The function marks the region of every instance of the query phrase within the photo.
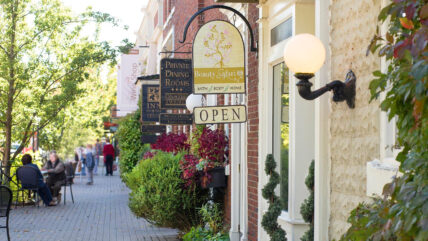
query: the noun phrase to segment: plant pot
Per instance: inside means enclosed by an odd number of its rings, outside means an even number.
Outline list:
[[[211,177],[211,180],[207,187],[210,188],[222,188],[227,186],[225,171],[225,168],[223,167],[216,167],[208,171],[208,173]]]

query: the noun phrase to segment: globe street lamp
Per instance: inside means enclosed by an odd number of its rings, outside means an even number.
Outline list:
[[[355,108],[355,85],[356,77],[352,70],[347,73],[345,82],[337,80],[331,82],[319,89],[314,91],[311,90],[312,83],[309,81],[322,66],[325,60],[326,52],[322,43],[316,36],[309,34],[298,34],[290,39],[287,43],[284,50],[284,59],[285,63],[291,71],[295,73],[295,77],[301,80],[296,84],[301,97],[307,100],[314,100],[323,94],[328,91],[333,91],[333,101],[337,102],[346,101],[350,108]]]
[[[196,107],[202,107],[205,102],[205,98],[201,95],[190,94],[187,98],[186,101],[186,106],[188,110],[192,113],[193,113],[193,109]]]

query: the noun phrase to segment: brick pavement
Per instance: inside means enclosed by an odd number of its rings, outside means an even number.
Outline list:
[[[122,183],[117,173],[114,177],[95,176],[94,185],[90,186],[85,185],[86,178],[83,178],[81,184],[78,177],[75,178],[75,183],[73,187],[75,201],[74,205],[71,201],[69,190],[67,187],[67,205],[62,202],[59,206],[53,207],[19,207],[11,211],[10,221],[11,241],[19,241],[111,241],[176,240],[177,231],[170,229],[157,227],[140,218],[136,218],[131,212],[127,206],[129,189]],[[6,235],[4,230],[0,230],[0,240],[6,240]]]

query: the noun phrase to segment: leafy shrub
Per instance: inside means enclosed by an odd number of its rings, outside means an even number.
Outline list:
[[[378,98],[384,92],[385,97],[381,104],[381,109],[387,112],[390,120],[395,117],[397,128],[397,145],[402,147],[402,151],[396,158],[400,163],[401,177],[396,177],[392,182],[384,187],[383,198],[375,198],[372,203],[362,203],[351,214],[348,220],[351,226],[341,240],[428,240],[428,153],[427,149],[428,137],[428,18],[428,4],[426,0],[395,0],[382,9],[378,18],[381,23],[386,22],[387,26],[385,37],[378,32],[368,48],[373,54],[379,49],[378,56],[385,57],[388,67],[385,72],[377,71],[373,72],[374,78],[370,84],[372,99]]]
[[[228,235],[226,231],[223,226],[223,213],[219,204],[205,204],[199,211],[199,213],[202,217],[203,222],[206,227],[199,226],[197,227],[193,227],[188,233],[183,236],[183,241],[198,241],[202,240],[213,241],[226,241],[230,240]]]
[[[181,177],[181,171],[178,163],[184,158],[182,153],[175,154],[159,151],[152,158],[141,161],[127,176],[127,184],[131,190],[129,206],[135,215],[145,218],[150,222],[160,226],[176,228],[187,232],[192,226],[196,226],[201,223],[201,217],[197,210],[201,207],[208,198],[208,193],[196,187],[192,188],[184,188],[185,182]]]
[[[151,148],[155,150],[160,150],[166,152],[179,153],[177,152],[184,151],[188,151],[190,147],[190,146],[187,142],[187,135],[183,133],[181,134],[170,133],[168,134],[163,133],[157,140],[154,144],[151,145]]]
[[[141,140],[140,121],[139,123],[140,115],[138,111],[133,114],[127,116],[120,120],[118,129],[116,133],[118,140],[119,147],[120,153],[119,165],[122,178],[124,178],[126,173],[128,173],[134,168],[145,152],[149,150],[149,146],[141,144]]]
[[[214,233],[209,230],[210,229],[205,229],[199,226],[197,227],[192,227],[190,231],[183,236],[183,241],[229,241],[230,239],[228,234],[226,233],[220,233],[222,232]]]
[[[315,182],[314,175],[314,161],[312,161],[309,168],[309,172],[307,177],[306,178],[305,183],[310,192],[310,194],[308,198],[304,200],[300,208],[300,212],[305,222],[309,223],[310,227],[308,231],[302,236],[301,241],[313,241],[314,239],[314,186]]]

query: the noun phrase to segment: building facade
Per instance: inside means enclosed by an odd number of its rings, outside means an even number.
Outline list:
[[[346,221],[351,211],[359,202],[368,201],[370,196],[381,193],[383,185],[397,172],[398,164],[394,160],[397,150],[392,148],[395,143],[395,124],[387,121],[386,114],[380,111],[379,101],[370,101],[370,92],[368,88],[373,71],[386,68],[383,60],[374,56],[366,56],[366,49],[376,29],[377,15],[388,0],[335,0],[330,1],[310,0],[150,0],[143,9],[144,15],[137,37],[136,45],[140,48],[139,58],[142,76],[159,74],[159,62],[164,57],[191,58],[192,42],[197,31],[204,23],[216,19],[226,20],[234,24],[242,34],[244,43],[247,85],[246,94],[207,95],[207,105],[247,105],[247,123],[220,125],[216,128],[223,128],[230,137],[230,162],[226,170],[229,176],[226,194],[225,220],[230,227],[230,240],[270,240],[261,225],[261,218],[268,208],[268,202],[262,198],[261,192],[269,178],[264,171],[266,155],[271,154],[275,157],[282,180],[278,190],[283,210],[277,222],[286,230],[288,240],[298,240],[308,228],[300,213],[300,207],[309,194],[304,182],[312,160],[315,164],[315,240],[321,241],[337,239],[350,227]],[[288,70],[283,58],[285,45],[290,38],[300,33],[309,33],[319,37],[326,49],[326,62],[311,81],[315,90],[334,80],[344,80],[346,74],[351,68],[357,77],[355,107],[351,110],[344,102],[336,103],[331,100],[332,94],[326,94],[313,101],[304,100],[298,93],[294,73]],[[248,21],[254,34],[257,51],[251,51],[250,30],[243,21],[232,12],[225,10],[210,10],[196,18],[191,24],[184,43],[181,42],[185,25],[190,17],[199,10],[214,4],[224,4],[242,13]],[[169,131],[189,133],[192,126],[172,126]],[[172,110],[176,113],[187,113],[187,110]]]

